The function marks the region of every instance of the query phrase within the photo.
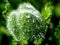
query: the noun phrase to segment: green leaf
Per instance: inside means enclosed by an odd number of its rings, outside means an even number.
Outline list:
[[[46,3],[44,7],[45,8],[42,8],[41,14],[43,19],[47,22],[45,23],[49,23],[50,19],[51,15],[52,17],[52,13],[53,5],[52,7],[51,2],[47,3]]]
[[[36,45],[40,45],[42,43],[43,39],[41,38],[37,40],[35,40],[34,44]]]

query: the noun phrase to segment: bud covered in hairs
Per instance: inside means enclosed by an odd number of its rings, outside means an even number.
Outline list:
[[[44,38],[45,34],[47,30],[47,26],[44,22],[40,13],[36,8],[29,3],[24,3],[20,4],[18,8],[15,10],[11,11],[9,15],[7,17],[7,28],[16,41],[27,40],[27,41],[30,40],[28,41],[35,40],[36,40],[40,38]]]

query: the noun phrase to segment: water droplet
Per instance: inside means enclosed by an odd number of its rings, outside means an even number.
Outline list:
[[[38,39],[36,37],[33,38]]]
[[[30,15],[27,15],[26,18],[30,18]]]
[[[34,37],[35,37],[35,35],[31,36]]]
[[[29,22],[29,20],[26,21]]]
[[[26,30],[29,32],[31,30]]]
[[[23,31],[23,36],[25,34]]]
[[[35,22],[33,18],[33,24]]]

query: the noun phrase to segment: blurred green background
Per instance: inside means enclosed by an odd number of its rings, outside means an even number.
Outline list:
[[[43,8],[46,3],[51,2],[51,4],[53,7],[52,15],[49,23],[48,24],[48,28],[47,32],[45,36],[45,38],[42,42],[41,45],[60,45],[60,0],[0,0],[0,45],[19,45],[17,43],[13,41],[13,38],[9,33],[6,27],[6,19],[7,15],[11,10],[16,9],[17,9],[18,5],[23,2],[29,2],[37,8],[35,9],[37,9],[41,12]],[[29,45],[35,45],[31,43],[33,42],[30,42]]]

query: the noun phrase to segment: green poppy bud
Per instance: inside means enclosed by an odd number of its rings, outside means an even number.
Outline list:
[[[16,41],[28,40],[27,41],[37,40],[41,38],[44,38],[44,36],[47,30],[47,26],[44,22],[40,13],[37,9],[33,8],[35,7],[33,6],[29,3],[24,3],[20,4],[17,10],[13,10],[7,17],[7,27],[9,31]]]

